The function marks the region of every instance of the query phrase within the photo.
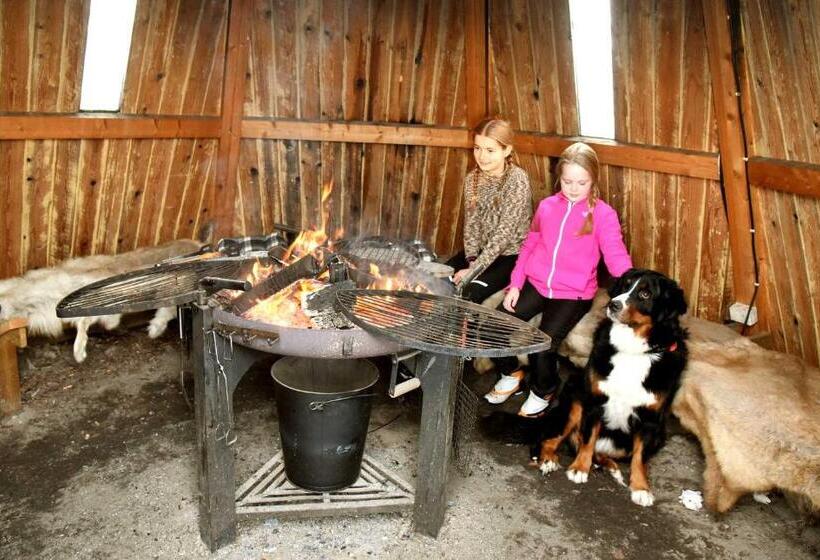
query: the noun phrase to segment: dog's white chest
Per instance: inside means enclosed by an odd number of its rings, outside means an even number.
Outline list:
[[[629,419],[636,407],[653,405],[656,401],[655,395],[644,388],[643,383],[649,373],[652,363],[652,354],[646,353],[648,346],[645,341],[635,336],[633,330],[624,326],[625,330],[616,329],[621,325],[614,325],[611,334],[611,342],[620,351],[611,358],[612,370],[607,379],[600,382],[598,387],[609,398],[604,407],[604,421],[609,428],[627,431]]]

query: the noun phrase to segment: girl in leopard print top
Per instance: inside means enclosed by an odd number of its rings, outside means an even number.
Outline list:
[[[473,269],[480,267],[486,269],[463,290],[463,294],[471,301],[480,302],[490,295],[507,286],[521,245],[527,235],[532,215],[532,194],[527,173],[513,162],[514,152],[512,143],[514,134],[509,122],[499,119],[486,119],[473,128],[474,144],[473,153],[477,166],[467,174],[464,180],[464,250],[447,262],[457,270],[454,279],[457,284]]]

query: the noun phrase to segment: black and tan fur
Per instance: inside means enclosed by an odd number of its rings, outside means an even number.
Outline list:
[[[653,505],[654,499],[649,486],[647,462],[665,443],[665,422],[687,360],[686,331],[679,325],[679,316],[687,311],[682,291],[675,282],[657,272],[633,269],[623,275],[610,290],[607,314],[595,331],[592,350],[586,367],[582,371],[567,360],[561,360],[562,377],[566,379],[555,404],[543,418],[535,420],[504,418],[494,414],[484,422],[490,432],[512,435],[516,439],[530,439],[533,462],[545,474],[559,469],[558,449],[567,438],[578,452],[567,471],[568,478],[577,483],[586,482],[593,463],[608,470],[618,481],[623,482],[616,460],[630,459],[631,468],[629,483],[632,501],[643,506]]]

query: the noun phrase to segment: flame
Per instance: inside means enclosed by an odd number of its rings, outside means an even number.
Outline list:
[[[316,327],[314,323],[302,310],[302,303],[304,296],[324,287],[324,283],[314,279],[303,279],[297,281],[270,297],[259,302],[244,315],[248,318],[278,325],[306,328]]]
[[[333,180],[323,186],[321,197],[321,223],[318,229],[307,230],[300,233],[285,253],[283,260],[289,264],[308,254],[314,253],[318,249],[326,244],[329,238],[326,232],[326,227],[328,222],[330,211],[329,204],[327,203],[333,188]]]
[[[275,268],[274,264],[263,265],[259,260],[255,261],[251,271],[247,274],[246,279],[249,282],[254,286],[273,272]]]
[[[307,294],[314,292],[326,286],[329,279],[328,273],[324,272],[319,278],[297,281],[267,299],[258,302],[244,314],[246,318],[285,326],[311,328],[318,326],[302,311],[302,303]],[[288,265],[309,254],[313,254],[320,261],[324,260],[321,254],[326,247],[332,247],[333,242],[328,236],[326,232],[330,214],[329,200],[333,187],[333,180],[322,187],[321,199],[321,225],[313,230],[302,231],[286,251],[282,260]],[[369,263],[369,275],[374,278],[367,287],[371,289],[394,290],[409,290],[420,292],[429,291],[422,285],[417,283],[402,271],[389,275],[384,275],[377,265]],[[279,267],[272,266],[264,266],[257,261],[247,279],[255,285]],[[339,227],[334,233],[334,239],[340,239],[345,231]]]

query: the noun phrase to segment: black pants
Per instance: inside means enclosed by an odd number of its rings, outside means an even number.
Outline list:
[[[462,293],[463,297],[471,302],[480,303],[491,295],[508,286],[511,274],[517,259],[517,255],[502,256],[497,258],[488,266],[486,270],[465,287]],[[464,252],[460,252],[448,260],[446,264],[453,267],[455,272],[468,267]]]
[[[558,349],[566,336],[592,307],[592,300],[576,300],[552,299],[543,297],[529,282],[525,282],[518,299],[513,315],[527,322],[538,313],[542,313],[539,329],[551,337],[551,345],[549,350],[529,355],[531,375],[530,387],[535,394],[540,397],[553,393],[558,387],[560,380],[558,373]],[[496,371],[502,374],[508,374],[518,368],[517,357],[493,358]],[[510,313],[500,304],[497,309],[506,313]]]

